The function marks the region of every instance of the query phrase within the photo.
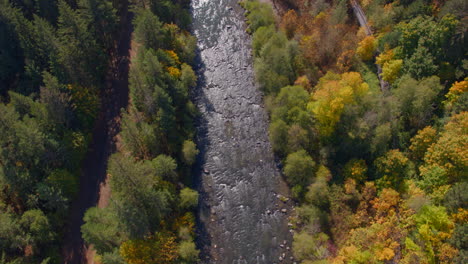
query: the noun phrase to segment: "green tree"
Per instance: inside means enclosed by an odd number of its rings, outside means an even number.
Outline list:
[[[313,177],[316,170],[316,164],[313,159],[309,156],[305,150],[302,150],[295,152],[288,155],[285,162],[284,173],[288,181],[292,186],[299,185],[304,186],[310,183]]]
[[[449,213],[455,213],[457,212],[459,208],[468,209],[468,183],[466,182],[461,182],[454,184],[447,192],[445,196],[444,203],[444,204],[447,209]]]
[[[130,108],[128,113],[124,112],[122,115],[122,123],[121,121],[122,130],[120,134],[122,137],[122,141],[124,146],[126,150],[130,151],[135,157],[144,158],[149,158],[154,157],[162,152],[162,147],[157,139],[157,134],[153,126],[152,126],[146,122],[142,113],[138,112],[134,109]]]
[[[162,177],[172,175],[175,163],[170,157],[160,156],[152,161],[143,161],[137,162],[132,158],[119,153],[111,156],[108,163],[108,174],[110,174],[110,185],[112,189],[112,195],[114,199],[114,209],[120,222],[124,226],[126,231],[132,238],[137,237],[141,237],[158,228],[160,221],[170,210],[170,203],[172,197],[168,190],[161,188],[162,181]],[[168,164],[173,167],[164,167]]]
[[[194,142],[190,140],[187,140],[183,142],[182,150],[184,161],[185,163],[190,166],[194,163],[199,152],[200,151],[196,148],[196,144]]]
[[[150,49],[150,48],[155,50],[159,48],[163,45],[162,23],[160,22],[158,17],[152,13],[149,9],[139,9],[133,23],[135,28],[134,31],[136,41],[142,44],[145,48]]]
[[[284,33],[281,32],[273,34],[263,46],[258,57],[255,59],[254,68],[256,75],[256,77],[262,88],[267,94],[270,93],[276,94],[281,88],[293,82],[296,78],[294,67],[294,60],[298,52],[297,44],[293,41],[288,40]]]
[[[177,174],[175,171],[177,167],[177,164],[174,159],[169,156],[163,154],[156,157],[156,158],[151,161],[151,163],[154,169],[154,173],[159,177],[166,180],[173,181],[177,180]]]
[[[73,121],[74,117],[69,95],[63,91],[64,89],[64,85],[60,84],[58,80],[54,76],[47,72],[43,72],[43,80],[45,85],[40,89],[40,102],[44,104],[47,110],[47,118],[50,122],[50,125],[59,129],[63,129],[65,127],[70,127]]]
[[[328,253],[327,245],[329,238],[325,233],[319,233],[311,235],[304,231],[294,234],[293,247],[293,253],[295,258],[299,260],[314,260],[323,259],[327,257]]]
[[[275,98],[273,104],[273,109],[271,115],[272,120],[282,119],[288,124],[301,123],[301,117],[303,114],[307,115],[306,109],[307,103],[310,97],[309,93],[301,86],[289,86],[283,87]],[[300,124],[306,127],[309,125],[307,121],[311,120],[306,120],[305,124]]]
[[[109,208],[102,208],[92,207],[86,211],[83,219],[84,223],[81,228],[83,239],[89,244],[93,244],[98,253],[102,254],[106,252],[112,252],[112,250],[120,245],[126,238],[126,234],[122,230],[117,215]]]
[[[329,191],[328,182],[331,178],[331,174],[329,170],[324,166],[320,165],[317,171],[315,179],[313,183],[308,186],[308,190],[305,196],[305,200],[309,203],[323,210],[327,210],[330,202],[328,198],[330,190]]]
[[[273,25],[275,22],[273,11],[271,5],[265,3],[261,3],[257,1],[246,0],[242,2],[244,8],[248,11],[247,16],[249,27],[250,32],[255,32],[259,27]]]
[[[179,255],[182,259],[188,263],[194,263],[198,262],[199,250],[197,250],[194,242],[185,240],[186,241],[181,241],[178,247],[178,251]]]
[[[424,127],[432,117],[433,109],[432,105],[435,101],[439,92],[444,88],[440,83],[440,79],[435,76],[418,81],[408,76],[404,76],[401,80],[397,88],[392,90],[392,92],[398,100],[398,107],[403,119],[410,127],[419,129]]]
[[[454,227],[454,223],[449,217],[444,207],[431,205],[425,205],[415,217],[416,224],[417,228],[417,235],[420,240],[425,244],[426,253],[431,262],[437,262],[437,256],[439,252],[442,248],[443,242],[448,239],[453,231]]]
[[[270,124],[269,131],[269,136],[270,140],[272,143],[272,147],[275,152],[284,157],[287,153],[288,143],[288,126],[283,120],[279,119],[275,121],[274,121]]]
[[[401,152],[398,150],[394,149],[389,151],[383,156],[376,159],[374,163],[376,170],[377,176],[381,179],[377,180],[382,187],[389,187],[399,191],[403,191],[405,180],[411,174],[410,168],[411,168],[409,159]]]
[[[99,84],[103,77],[107,58],[98,45],[93,35],[89,30],[91,21],[73,9],[65,1],[59,1],[58,33],[59,43],[59,51],[58,62],[60,67],[54,68],[54,71],[61,81],[68,80],[75,84],[82,86],[89,87]]]
[[[196,207],[198,204],[198,200],[199,196],[198,192],[189,188],[183,188],[180,192],[180,204],[179,204],[181,208],[188,209]]]
[[[49,221],[45,214],[40,209],[36,209],[25,211],[18,223],[24,233],[25,243],[29,245],[33,246],[33,251],[38,250],[39,246],[49,244],[53,241],[54,235],[52,231],[52,226]]]
[[[17,250],[22,248],[26,244],[24,244],[20,226],[18,223],[18,220],[13,214],[5,212],[0,213],[0,220],[2,224],[0,226],[0,248],[7,251]]]
[[[116,11],[113,7],[111,2],[107,0],[79,0],[79,6],[81,9],[81,11],[86,18],[86,20],[91,21],[92,25],[93,35],[98,38],[100,44],[107,49],[112,48],[114,36],[116,32],[118,25],[118,19]]]

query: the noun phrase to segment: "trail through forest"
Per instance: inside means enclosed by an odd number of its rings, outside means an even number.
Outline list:
[[[79,193],[71,208],[71,212],[68,226],[65,234],[63,252],[64,263],[71,264],[92,263],[92,259],[87,258],[93,255],[91,249],[87,248],[81,234],[81,226],[83,223],[83,216],[87,209],[93,206],[106,207],[110,197],[110,188],[107,183],[106,167],[108,158],[116,149],[116,137],[120,130],[121,109],[127,107],[128,101],[128,77],[130,57],[132,26],[132,13],[128,11],[128,0],[121,9],[120,20],[120,29],[117,41],[115,47],[111,53],[111,60],[106,78],[105,88],[101,92],[101,110],[95,125],[93,132],[93,140],[82,165]]]

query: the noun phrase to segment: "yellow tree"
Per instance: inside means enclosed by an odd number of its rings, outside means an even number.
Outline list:
[[[423,129],[419,130],[415,136],[411,139],[411,144],[409,148],[410,152],[410,157],[415,160],[418,161],[422,161],[427,150],[432,144],[436,142],[437,136],[437,131],[433,128],[429,126]]]
[[[360,42],[356,51],[357,54],[362,60],[367,61],[372,59],[375,52],[377,48],[377,41],[374,36],[367,36]]]
[[[360,97],[367,93],[369,86],[365,83],[364,83],[360,74],[356,72],[352,72],[344,73],[341,75],[329,72],[323,77],[319,81],[312,96],[312,100],[308,105],[308,109],[313,113],[319,124],[318,128],[321,135],[325,136],[329,136],[333,133],[335,126],[339,121],[346,105],[355,104]]]
[[[445,125],[443,130],[440,134],[439,138],[436,143],[431,145],[426,152],[424,159],[425,164],[420,167],[420,172],[423,177],[427,174],[430,173],[432,168],[436,166],[444,170],[448,178],[448,181],[453,183],[459,180],[468,178],[468,112],[463,112],[452,117],[451,120]]]
[[[449,92],[445,95],[447,99],[444,102],[446,109],[450,111],[452,109],[453,105],[459,98],[462,94],[468,91],[468,77],[463,80],[464,81],[456,82],[454,83],[449,90]]]
[[[403,65],[403,60],[399,59],[397,60],[391,60],[385,63],[384,64],[382,70],[382,78],[390,83],[393,83],[400,75],[401,70]]]

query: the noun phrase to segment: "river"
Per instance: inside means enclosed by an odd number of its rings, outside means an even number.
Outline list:
[[[235,0],[192,0],[193,31],[198,39],[198,67],[199,84],[193,95],[194,100],[200,112],[200,117],[197,123],[198,131],[197,139],[201,154],[198,162],[200,201],[198,216],[198,244],[202,249],[202,263],[255,264],[292,263],[290,247],[291,235],[287,222],[290,209],[290,202],[285,203],[278,198],[279,194],[286,195],[287,189],[281,178],[268,138],[268,117],[263,105],[262,95],[255,83],[251,50],[251,38],[245,31],[244,11]]]

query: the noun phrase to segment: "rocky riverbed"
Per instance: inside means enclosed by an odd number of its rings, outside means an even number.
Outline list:
[[[288,219],[291,209],[291,201],[287,199],[287,188],[281,178],[268,138],[268,117],[263,105],[262,95],[255,83],[251,51],[251,38],[245,31],[244,11],[235,0],[192,0],[193,31],[198,39],[199,56],[198,61],[199,84],[193,95],[194,100],[201,114],[197,123],[198,129],[198,144],[201,151],[197,169],[199,182],[198,188],[201,194],[198,216],[199,245],[202,249],[202,262],[207,263],[252,264],[293,263],[291,249],[291,231],[288,226]]]

